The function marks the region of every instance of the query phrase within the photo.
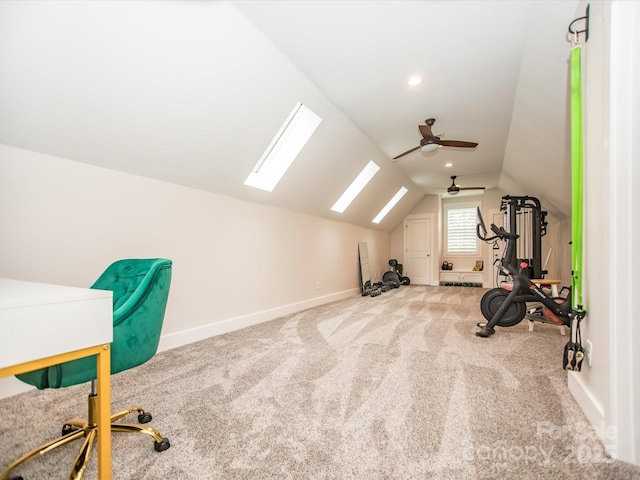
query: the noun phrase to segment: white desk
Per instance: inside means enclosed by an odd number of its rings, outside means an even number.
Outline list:
[[[110,388],[110,344],[112,340],[112,292],[106,291],[44,284],[0,278],[0,377],[14,375],[79,358],[96,355],[97,368],[98,414],[98,443],[99,447],[98,474],[100,480],[109,480],[111,476]]]

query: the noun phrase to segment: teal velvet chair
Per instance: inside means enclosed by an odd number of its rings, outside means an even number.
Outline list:
[[[111,347],[111,374],[117,373],[141,365],[153,357],[158,348],[171,280],[172,261],[165,259],[124,259],[111,264],[90,288],[113,291],[113,341]],[[16,480],[22,477],[9,477],[9,473],[26,460],[78,439],[85,440],[72,468],[70,478],[75,479],[82,478],[97,435],[96,424],[97,420],[96,367],[95,357],[88,357],[18,375],[19,379],[40,389],[65,387],[91,381],[91,389],[88,402],[88,420],[74,419],[64,424],[61,437],[33,450],[14,462],[0,475],[0,479]],[[139,425],[151,421],[152,415],[139,407],[130,407],[111,416],[111,432],[138,432],[151,436],[154,440],[155,451],[164,451],[170,447],[169,441],[156,430],[147,426]],[[133,412],[138,412],[138,424],[123,424],[114,422]]]

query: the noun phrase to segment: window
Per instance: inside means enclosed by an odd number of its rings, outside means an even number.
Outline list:
[[[372,223],[379,224],[382,220],[389,212],[399,201],[408,191],[404,186],[403,186],[385,206],[372,221]]]
[[[271,192],[288,169],[321,122],[321,118],[301,103],[297,103],[293,110],[256,165],[243,184]]]
[[[341,196],[331,209],[339,213],[343,213],[350,204],[363,189],[378,171],[380,167],[374,161],[370,161]]]
[[[446,229],[445,233],[446,253],[447,256],[477,256],[480,254],[476,229],[477,212],[478,202],[474,203],[456,204],[445,205],[444,209],[445,211]]]

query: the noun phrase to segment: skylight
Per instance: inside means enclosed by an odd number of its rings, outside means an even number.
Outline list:
[[[276,186],[319,125],[322,119],[302,103],[297,103],[295,107],[254,168],[243,184],[271,192]]]
[[[403,186],[385,206],[371,222],[378,224],[389,212],[399,201],[408,191],[404,186]]]
[[[368,163],[336,202],[330,209],[339,213],[343,213],[356,197],[364,188],[377,172],[380,168],[373,160]]]

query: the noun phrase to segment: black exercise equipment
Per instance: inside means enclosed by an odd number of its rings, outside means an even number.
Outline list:
[[[397,259],[390,259],[388,262],[392,269],[384,273],[382,279],[384,284],[388,282],[394,285],[392,288],[396,288],[402,285],[409,285],[410,281],[409,277],[403,275],[403,265],[398,263]]]
[[[542,266],[542,237],[547,233],[546,228],[548,224],[546,220],[547,212],[542,210],[540,201],[536,197],[524,196],[503,196],[500,209],[506,213],[505,230],[518,235],[514,248],[508,261],[515,266],[525,261],[528,265],[523,271],[529,278],[540,279],[547,273]]]
[[[517,325],[525,316],[527,312],[526,302],[540,302],[546,310],[543,315],[555,317],[553,323],[566,325],[570,327],[573,321],[579,321],[586,315],[581,306],[577,309],[572,309],[571,292],[570,288],[566,298],[556,299],[546,294],[542,288],[532,282],[526,273],[529,266],[524,260],[518,267],[513,262],[518,234],[509,232],[504,229],[492,224],[491,229],[495,236],[487,237],[487,231],[480,210],[478,209],[477,237],[489,244],[497,239],[506,241],[507,246],[500,262],[499,268],[503,275],[512,277],[513,282],[509,289],[503,287],[490,289],[481,299],[481,310],[484,317],[489,321],[485,324],[477,324],[480,328],[476,335],[482,337],[487,337],[495,333],[494,329],[495,325],[506,327]]]
[[[389,260],[389,265],[393,268],[382,275],[382,281],[373,283],[371,282],[368,258],[368,249],[365,242],[359,242],[360,281],[361,295],[374,297],[395,288],[399,288],[402,285],[410,285],[410,278],[402,275],[403,267],[396,259]]]

